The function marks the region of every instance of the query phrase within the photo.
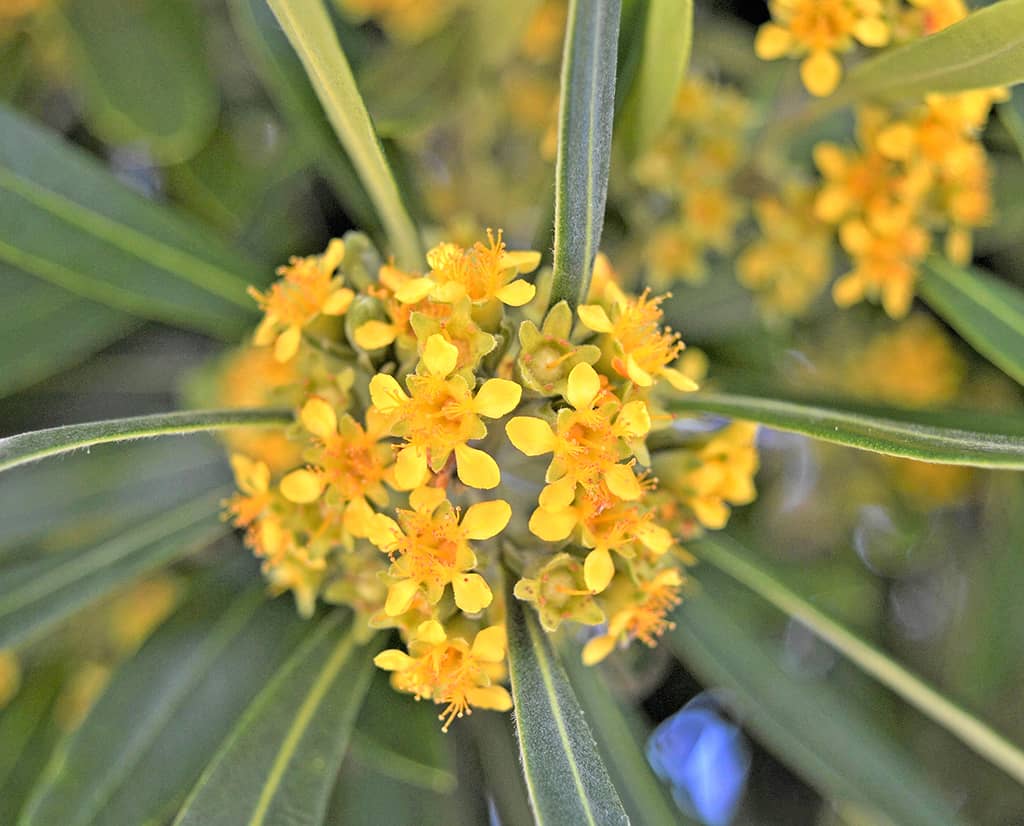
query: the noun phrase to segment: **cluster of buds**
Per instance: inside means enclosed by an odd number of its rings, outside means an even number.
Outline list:
[[[814,161],[824,180],[813,203],[816,219],[837,230],[840,244],[854,266],[833,285],[833,298],[842,307],[867,299],[880,302],[890,317],[901,318],[909,311],[920,266],[932,247],[935,234],[944,235],[946,256],[956,263],[968,263],[972,254],[971,231],[991,221],[992,204],[989,161],[979,137],[994,102],[1006,99],[1006,89],[994,88],[945,95],[929,94],[920,105],[898,110],[864,106],[858,110],[858,147],[848,149],[826,141],[815,146]],[[806,55],[800,69],[805,85],[815,95],[829,95],[835,88],[841,74],[836,52],[849,49],[855,39],[872,48],[928,36],[964,18],[968,11],[962,0],[910,0],[909,5],[871,0],[778,0],[770,5],[774,21],[761,27],[754,47],[761,58]]]
[[[600,259],[590,298],[575,314],[564,301],[548,309],[535,284],[521,277],[539,267],[538,253],[507,251],[499,233],[467,249],[445,242],[427,253],[425,272],[408,272],[380,262],[366,238],[353,232],[318,256],[293,259],[266,292],[252,291],[265,313],[248,351],[234,359],[225,374],[233,383],[238,364],[262,365],[250,382],[291,374],[291,386],[250,391],[294,399],[298,422],[286,433],[295,449],[291,466],[271,441],[272,462],[255,439],[231,456],[239,492],[225,504],[276,591],[292,590],[301,614],[311,615],[319,601],[349,606],[365,629],[397,628],[405,648],[385,650],[375,659],[396,688],[442,705],[444,726],[476,707],[507,709],[503,576],[513,576],[515,597],[534,604],[544,628],[554,630],[566,620],[602,628],[584,651],[588,663],[635,639],[654,645],[681,596],[689,556],[676,542],[694,514],[714,527],[722,524],[721,501],[750,501],[756,460],[732,461],[730,450],[712,440],[687,466],[682,483],[693,494],[691,507],[658,489],[645,437],[673,420],[663,407],[665,396],[697,387],[678,365],[684,343],[662,323],[661,298],[624,294],[605,259]]]

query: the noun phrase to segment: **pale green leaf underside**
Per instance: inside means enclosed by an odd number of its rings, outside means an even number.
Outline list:
[[[294,420],[291,411],[280,409],[239,409],[235,410],[187,411],[149,415],[57,427],[15,435],[0,440],[0,471],[48,457],[100,444],[166,435],[175,435],[222,430],[237,427],[285,427]]]
[[[639,155],[649,147],[667,123],[674,108],[679,89],[684,78],[691,51],[693,30],[693,0],[649,0],[639,67],[623,113],[622,125],[633,157]]]
[[[43,775],[20,825],[24,826],[164,823],[187,793],[247,705],[307,631],[308,625],[297,617],[289,601],[268,601],[261,586],[250,587],[253,577],[223,576],[219,570],[191,587],[189,598],[114,675],[111,681],[81,727],[71,735]]]
[[[569,823],[603,826],[629,823],[564,670],[556,658],[547,635],[540,626],[532,607],[525,606],[509,592],[508,600],[509,671],[522,764],[536,821],[540,825]]]
[[[964,269],[934,255],[927,260],[918,290],[923,300],[983,356],[1018,382],[1024,385],[1024,294],[1019,289],[976,268]]]
[[[0,648],[12,646],[36,638],[78,610],[122,585],[179,557],[207,546],[229,530],[219,517],[221,492],[214,496],[208,494],[157,516],[149,518],[92,547],[51,554],[23,563],[6,567],[0,582]]]
[[[551,306],[564,299],[573,307],[585,300],[594,259],[598,251],[604,219],[610,161],[615,92],[617,51],[620,16],[620,0],[570,0],[562,70],[556,174],[553,277]]]
[[[181,162],[196,153],[210,136],[216,123],[219,105],[217,90],[206,60],[202,18],[192,0],[72,0],[57,7],[74,69],[74,81],[83,93],[85,115],[93,130],[110,144],[141,144],[161,163]]]
[[[201,826],[220,822],[251,826],[275,826],[282,823],[316,826],[322,822],[330,794],[373,671],[372,656],[384,641],[380,634],[368,646],[360,643],[357,630],[344,612],[337,611],[323,620],[259,693],[201,778],[175,820],[175,826]]]
[[[836,401],[817,403],[725,393],[696,392],[677,396],[669,405],[674,412],[697,412],[712,413],[758,422],[773,428],[802,434],[820,440],[864,450],[929,462],[1006,469],[1024,469],[1024,417],[953,413],[911,412]],[[975,429],[983,421],[986,430]]]
[[[913,759],[894,738],[888,737],[880,724],[873,725],[866,713],[859,710],[852,699],[822,683],[798,680],[780,666],[776,655],[749,630],[738,624],[734,616],[714,596],[720,591],[710,571],[702,576],[702,593],[689,597],[675,615],[677,626],[666,640],[688,666],[707,683],[728,690],[728,696],[742,716],[743,725],[775,754],[828,797],[858,805],[904,826],[951,826],[962,823],[943,800],[941,792],[921,773]]]
[[[932,92],[948,93],[987,87],[1016,84],[1024,80],[1024,0],[1003,0],[969,14],[967,18],[935,34],[906,44],[864,61],[850,72],[833,97],[823,103],[828,108],[864,99],[892,102],[910,99],[919,99]]]
[[[422,250],[419,235],[406,209],[349,65],[322,0],[267,0],[301,60],[326,113],[377,210],[399,265],[411,269],[422,267]]]
[[[1020,782],[1024,784],[1024,752],[894,660],[818,609],[812,603],[771,573],[756,555],[729,538],[721,535],[698,542],[691,548],[698,558],[718,568],[787,614],[799,620],[848,659],[959,739],[966,745]]]
[[[153,203],[119,182],[93,158],[12,110],[0,105],[0,130],[6,137],[0,145],[0,261],[79,295],[129,313],[233,339],[240,335],[256,315],[256,305],[245,293],[248,282],[264,280],[264,270],[186,218],[163,206]]]

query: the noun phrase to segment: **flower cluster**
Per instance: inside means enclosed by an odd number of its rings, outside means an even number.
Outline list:
[[[266,313],[249,348],[231,359],[222,376],[231,389],[245,365],[255,386],[244,396],[281,399],[297,408],[297,422],[287,432],[292,458],[267,438],[232,443],[237,493],[225,503],[227,516],[243,531],[274,591],[292,591],[301,614],[312,615],[319,601],[349,606],[367,629],[396,628],[405,646],[381,652],[375,663],[392,674],[393,687],[441,705],[445,728],[475,707],[507,709],[503,576],[513,576],[515,597],[533,604],[544,627],[551,631],[567,620],[600,628],[583,655],[591,663],[635,639],[653,646],[681,597],[689,555],[676,543],[694,513],[711,527],[724,524],[727,505],[751,500],[756,462],[728,428],[687,461],[692,503],[672,508],[672,495],[660,494],[646,438],[651,430],[671,426],[665,398],[697,386],[681,368],[682,340],[662,323],[661,297],[625,294],[606,260],[600,257],[589,302],[574,313],[564,301],[547,310],[527,275],[539,266],[539,254],[507,250],[499,232],[467,248],[444,242],[428,252],[424,272],[411,272],[380,262],[364,237],[352,232],[321,255],[293,259],[267,291],[252,291]]]
[[[921,104],[900,110],[865,105],[859,109],[856,149],[822,141],[814,149],[814,161],[823,179],[814,204],[815,218],[837,230],[839,242],[854,266],[832,286],[835,303],[845,307],[867,299],[880,302],[890,317],[901,318],[909,311],[920,266],[933,247],[935,235],[944,236],[944,254],[957,263],[969,262],[972,252],[971,231],[991,221],[992,203],[989,160],[979,137],[993,103],[1005,99],[1007,90],[998,87],[945,95],[929,94]],[[806,86],[815,95],[829,95],[839,81],[840,69],[835,53],[849,49],[855,39],[872,48],[929,35],[964,18],[968,12],[962,0],[910,0],[910,6],[876,0],[779,0],[771,5],[774,21],[761,27],[754,47],[761,58],[806,55],[800,69]]]
[[[649,233],[644,256],[650,271],[651,282],[660,289],[678,279],[697,284],[707,276],[707,260],[709,253],[726,254],[734,247],[736,228],[746,214],[745,202],[735,191],[734,180],[748,153],[747,132],[751,122],[751,109],[747,100],[727,87],[716,85],[693,73],[683,82],[669,124],[652,147],[636,160],[631,174],[642,196],[632,208],[631,224]]]
[[[462,0],[338,0],[338,4],[346,15],[356,22],[372,19],[382,27],[389,35],[397,40],[412,43],[418,42],[439,31],[452,16]]]

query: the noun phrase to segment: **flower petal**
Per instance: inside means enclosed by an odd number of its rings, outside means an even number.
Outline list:
[[[506,425],[506,434],[516,448],[528,456],[535,456],[551,452],[555,446],[555,435],[550,425],[545,421],[536,417],[518,416],[508,421]]]
[[[609,490],[623,500],[631,501],[641,498],[643,490],[630,465],[615,464],[608,468],[604,478]]]
[[[613,325],[605,309],[599,305],[581,305],[577,311],[581,322],[589,329],[596,332],[607,333],[613,331]]]
[[[536,293],[536,287],[532,284],[522,279],[516,279],[498,290],[495,295],[503,303],[512,307],[519,307],[524,305],[533,299]]]
[[[298,351],[301,340],[301,326],[295,325],[287,329],[277,337],[274,347],[274,357],[279,362],[286,362],[292,359]]]
[[[478,414],[490,418],[500,418],[515,409],[521,400],[522,388],[515,382],[504,379],[489,379],[483,383],[474,400],[475,409]]]
[[[600,391],[601,386],[600,378],[594,368],[584,362],[575,366],[569,374],[566,398],[573,407],[578,410],[591,408],[594,400]]]
[[[457,347],[449,342],[439,333],[435,333],[428,338],[421,357],[421,363],[431,375],[442,377],[450,375],[456,368],[459,352]]]
[[[549,542],[557,542],[565,540],[572,532],[577,522],[576,515],[572,510],[566,510],[554,512],[538,507],[531,516],[529,522],[529,529],[536,537]]]
[[[493,594],[485,579],[480,574],[474,573],[456,575],[452,581],[455,602],[458,608],[466,613],[475,614],[488,607],[493,600]]]
[[[494,537],[504,530],[510,520],[512,512],[511,507],[507,501],[498,500],[476,503],[467,509],[461,523],[462,529],[468,540],[484,540]]]
[[[409,655],[402,651],[397,649],[389,649],[381,652],[374,658],[374,664],[379,668],[386,671],[401,671],[410,667],[414,661]]]
[[[390,345],[396,339],[396,331],[393,325],[380,320],[369,320],[358,327],[354,332],[353,338],[357,346],[366,350],[376,350]]]
[[[378,372],[370,381],[369,388],[372,402],[377,409],[384,413],[390,413],[402,406],[409,398],[393,376]]]
[[[615,573],[615,566],[608,549],[599,548],[591,551],[587,556],[584,563],[584,579],[588,588],[595,593],[600,593],[607,588]]]
[[[471,650],[472,655],[477,659],[486,662],[500,663],[504,660],[507,646],[507,638],[505,629],[503,625],[495,625],[484,628],[478,632],[474,640]]]
[[[300,418],[303,425],[310,433],[324,440],[336,435],[338,422],[337,415],[332,405],[324,399],[319,397],[311,397],[303,406],[300,414]]]
[[[492,457],[481,450],[472,448],[465,444],[456,446],[455,451],[458,474],[461,481],[471,487],[488,490],[496,487],[500,482],[500,471],[498,465]]]
[[[418,487],[424,482],[428,475],[427,452],[420,446],[407,446],[398,452],[394,468],[395,483],[400,490],[410,490]]]
[[[309,469],[299,469],[288,474],[280,481],[281,494],[288,500],[297,504],[308,504],[318,499],[322,492],[324,485],[319,475]]]
[[[499,685],[484,686],[467,689],[466,696],[471,706],[500,712],[509,711],[512,707],[512,699],[507,689]]]
[[[385,612],[389,617],[399,616],[408,610],[419,587],[419,583],[414,580],[409,579],[399,581],[389,587],[385,605]]]

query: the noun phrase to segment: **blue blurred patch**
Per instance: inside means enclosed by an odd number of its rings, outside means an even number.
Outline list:
[[[675,801],[684,812],[710,826],[728,826],[735,815],[742,798],[751,763],[750,747],[739,728],[722,716],[713,700],[703,693],[657,727],[648,740],[646,754],[651,767],[660,778],[670,784]]]

